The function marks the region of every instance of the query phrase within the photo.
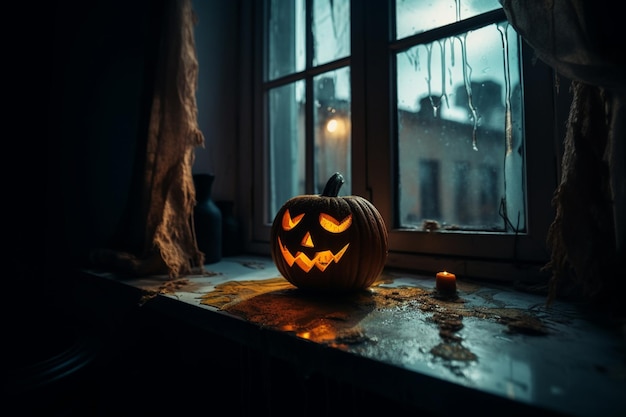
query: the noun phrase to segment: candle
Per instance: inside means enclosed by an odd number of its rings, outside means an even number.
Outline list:
[[[436,288],[439,292],[448,293],[452,293],[456,292],[456,278],[455,274],[446,271],[436,273]]]

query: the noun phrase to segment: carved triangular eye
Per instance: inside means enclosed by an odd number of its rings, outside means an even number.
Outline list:
[[[301,221],[304,216],[305,213],[300,214],[292,218],[290,214],[288,209],[287,209],[284,214],[282,220],[282,227],[285,231],[289,231],[295,227],[296,227],[299,222]]]
[[[325,213],[321,213],[319,219],[320,225],[326,230],[332,233],[339,233],[343,232],[350,227],[352,220],[352,214],[349,215],[340,222],[333,217]]]

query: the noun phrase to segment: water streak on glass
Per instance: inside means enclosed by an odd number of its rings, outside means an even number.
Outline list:
[[[268,33],[268,55],[265,79],[272,80],[296,72],[302,71],[305,67],[305,40],[304,13],[305,9],[303,0],[288,1],[282,0],[271,0],[269,8]]]
[[[471,85],[472,81],[472,68],[469,63],[467,57],[467,33],[457,37],[461,43],[462,62],[464,86],[467,94],[468,103],[468,107],[471,113],[471,119],[473,123],[472,138],[472,149],[476,151],[478,150],[477,143],[478,114],[476,108],[473,103],[472,89]]]
[[[508,47],[508,34],[507,36],[508,22],[504,25],[498,24],[497,27],[502,36],[503,56],[504,73],[505,95],[505,129],[506,153],[509,154],[513,151],[512,127],[511,104],[511,92],[510,71]]]
[[[313,7],[313,20],[312,31],[314,42],[313,66],[321,65],[350,55],[350,0],[314,0]]]
[[[430,101],[433,108],[433,117],[437,117],[438,103],[434,102],[432,91],[432,76],[431,72],[432,66],[432,44],[426,45],[427,51],[427,75],[426,80],[428,88],[428,96]],[[440,100],[437,101],[440,102]]]
[[[436,43],[439,47],[441,64],[441,94],[437,96],[433,95],[431,86],[432,80],[431,72],[432,68],[432,54],[433,44],[426,45],[428,56],[427,79],[429,99],[433,108],[433,117],[437,118],[438,112],[444,100],[449,107],[446,85],[446,67],[445,50],[446,40],[438,41]]]
[[[405,52],[405,55],[411,66],[414,71],[417,72],[421,71],[421,67],[419,55],[419,50],[416,48],[411,48]]]

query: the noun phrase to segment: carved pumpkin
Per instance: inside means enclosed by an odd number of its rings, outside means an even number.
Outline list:
[[[329,179],[322,195],[302,195],[291,198],[280,208],[272,224],[270,241],[272,258],[279,272],[291,283],[301,289],[335,292],[349,292],[367,288],[373,284],[382,271],[387,259],[388,249],[388,234],[384,221],[376,208],[367,199],[357,196],[337,197],[344,180],[340,173],[336,173]]]

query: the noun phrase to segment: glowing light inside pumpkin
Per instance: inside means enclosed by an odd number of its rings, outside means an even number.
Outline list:
[[[319,219],[320,225],[326,230],[332,233],[340,233],[346,230],[352,223],[352,215],[348,215],[345,219],[340,222],[328,214],[322,213]]]
[[[310,248],[314,247],[313,240],[312,242],[311,234],[308,232],[307,232],[303,239],[301,243],[302,246],[306,247],[310,247]]]
[[[332,251],[328,250],[317,252],[312,259],[302,252],[298,251],[294,256],[286,247],[278,237],[278,243],[283,257],[289,266],[293,266],[294,263],[307,273],[315,266],[321,271],[324,271],[333,262],[337,263],[341,258],[349,247],[349,243],[344,246],[337,254],[333,254]]]
[[[294,256],[278,237],[278,243],[283,257],[291,268],[296,263],[304,272],[309,272],[314,266],[323,272],[333,262],[337,263],[349,247],[349,243],[344,246],[339,252],[334,255],[331,250],[318,251],[312,259],[299,250]],[[352,223],[352,215],[350,214],[340,221],[330,215],[322,212],[319,216],[319,223],[322,228],[327,231],[336,234],[341,233],[348,229]],[[296,227],[304,217],[305,213],[292,217],[290,211],[286,210],[282,218],[282,228],[286,231],[290,231]],[[303,247],[311,248],[315,247],[311,233],[307,231],[300,243]]]
[[[348,229],[352,223],[352,214],[349,215],[341,221],[339,221],[332,216],[322,213],[319,218],[320,225],[326,230],[332,233],[340,233]],[[305,215],[305,212],[294,217],[292,217],[288,209],[286,210],[282,219],[282,227],[284,231],[289,231],[296,227]]]
[[[282,219],[282,226],[285,231],[288,231],[292,229],[297,226],[297,224],[301,221],[304,216],[304,213],[301,214],[296,216],[297,217],[292,218],[289,212],[289,210],[286,210],[284,215]]]

